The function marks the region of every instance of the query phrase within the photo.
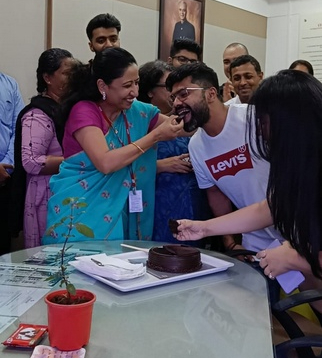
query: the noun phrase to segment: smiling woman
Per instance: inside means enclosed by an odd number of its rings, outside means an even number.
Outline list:
[[[181,132],[182,124],[177,124],[174,119],[160,114],[158,109],[152,105],[137,101],[139,76],[136,61],[130,53],[120,48],[108,48],[97,54],[91,66],[81,64],[73,71],[69,84],[68,93],[62,106],[62,118],[66,122],[63,145],[65,159],[60,168],[59,174],[53,177],[50,183],[50,187],[53,194],[48,205],[47,227],[51,227],[68,215],[66,207],[62,203],[67,197],[82,197],[88,205],[85,212],[80,213],[78,220],[93,230],[95,240],[112,239],[151,239],[153,226],[154,194],[154,186],[156,170],[156,142],[175,138]],[[46,244],[64,240],[65,227],[62,225],[47,232],[41,243]],[[80,233],[70,239],[70,241],[78,241],[84,239]]]

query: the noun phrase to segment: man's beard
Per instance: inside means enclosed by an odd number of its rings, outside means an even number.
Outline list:
[[[209,120],[210,115],[209,110],[207,103],[203,100],[200,104],[195,105],[194,108],[187,105],[183,105],[175,107],[175,112],[179,117],[179,119],[184,120],[184,124],[183,129],[187,132],[191,132],[195,130],[199,127],[203,127]]]

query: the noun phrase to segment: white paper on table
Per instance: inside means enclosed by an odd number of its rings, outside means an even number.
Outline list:
[[[24,287],[14,286],[0,285],[0,315],[7,316],[14,316],[19,317],[29,309],[47,293],[51,290],[49,289],[40,288]]]
[[[97,254],[99,255],[84,256],[76,258],[78,260],[69,262],[69,264],[73,266],[77,269],[84,273],[93,274],[106,278],[116,280],[127,280],[139,277],[146,273],[146,267],[142,263],[134,264],[122,259],[109,256],[105,254]],[[104,266],[99,266],[95,261],[100,263]]]
[[[17,317],[1,316],[0,317],[0,334],[7,328],[12,324],[19,318]]]

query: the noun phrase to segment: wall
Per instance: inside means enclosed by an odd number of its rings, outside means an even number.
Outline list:
[[[45,20],[46,8],[44,0],[1,0],[0,22],[1,26],[0,37],[0,47],[1,51],[0,66],[0,71],[15,77],[18,82],[25,101],[26,102],[35,92],[36,76],[35,71],[40,53],[44,50],[45,44]]]
[[[270,14],[271,7],[270,4],[271,0],[213,0],[211,1],[215,1],[236,7],[257,14],[268,17]],[[278,0],[279,2],[284,0]]]
[[[140,64],[157,58],[158,44],[159,0],[53,0],[53,27],[52,46],[65,48],[71,51],[73,55],[83,61],[87,61],[94,56],[88,47],[88,40],[85,33],[85,28],[89,20],[98,13],[109,12],[114,14],[122,22],[121,45],[132,53]],[[45,48],[45,38],[46,0],[1,0],[0,20],[1,28],[0,34],[1,56],[1,71],[13,75],[19,83],[25,102],[28,102],[30,97],[35,95],[36,81],[35,72],[39,55]],[[225,79],[222,69],[222,53],[227,44],[234,42],[242,42],[248,47],[250,51],[260,62],[265,72],[266,28],[267,22],[265,17],[218,1],[206,0],[206,6],[204,40],[204,61],[216,70],[221,84]],[[266,0],[255,0],[264,4]],[[251,0],[244,3],[250,5]]]
[[[266,76],[271,75],[284,68],[288,68],[293,61],[299,58],[299,53],[300,19],[301,15],[322,13],[322,4],[321,0],[216,0],[233,6],[268,17],[267,25],[266,62],[265,72]]]
[[[286,1],[276,0],[271,0],[271,8],[270,15],[268,19],[267,34],[266,59],[267,66],[266,67],[267,74],[275,74],[279,69],[288,68],[291,63],[298,58],[299,54],[299,48],[298,48],[300,25],[299,23],[301,15],[310,14],[322,13],[322,2],[319,0],[290,0]]]
[[[54,30],[53,45],[69,49],[79,59],[86,61],[94,55],[88,49],[85,27],[89,19],[101,12],[111,12],[122,22],[121,39],[121,46],[133,53],[139,65],[157,58],[158,48],[158,29],[159,17],[158,0],[150,0],[148,3],[144,0],[111,1],[101,0],[91,0],[89,6],[89,0],[55,0],[54,15]],[[252,54],[257,58],[265,70],[266,28],[266,18],[210,0],[206,0],[204,43],[204,60],[207,64],[215,69],[221,82],[226,80],[222,70],[222,53],[227,44],[234,42],[241,42],[247,45]],[[73,16],[77,4],[77,17]],[[68,20],[73,17],[73,21],[68,24]]]

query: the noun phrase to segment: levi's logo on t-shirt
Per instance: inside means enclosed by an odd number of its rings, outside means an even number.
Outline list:
[[[225,176],[234,176],[240,171],[245,169],[249,169],[253,168],[250,154],[248,144],[246,144],[233,150],[216,157],[206,160],[205,162],[210,172],[216,181]]]

